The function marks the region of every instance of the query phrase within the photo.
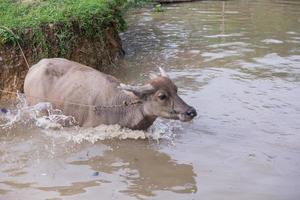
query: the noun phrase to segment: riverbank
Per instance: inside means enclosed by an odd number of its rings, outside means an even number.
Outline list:
[[[126,24],[122,16],[125,1],[113,0],[109,1],[103,0],[92,0],[88,1],[80,0],[50,0],[46,1],[34,0],[24,0],[16,1],[4,0],[0,2],[0,61],[0,89],[11,91],[22,91],[24,78],[27,72],[29,67],[41,59],[48,57],[64,57],[96,68],[102,71],[107,71],[110,66],[115,62],[117,58],[123,55],[122,45],[118,33],[126,28]],[[11,99],[14,95],[2,92],[0,95],[0,100],[7,99]]]

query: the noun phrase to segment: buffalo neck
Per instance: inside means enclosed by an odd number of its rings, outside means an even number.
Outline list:
[[[135,96],[122,92],[111,99],[110,105],[106,108],[101,105],[96,105],[96,115],[103,120],[103,116],[109,116],[104,119],[106,124],[118,124],[125,127],[136,130],[145,130],[149,128],[153,123],[157,117],[145,115],[144,108],[144,103],[141,101]]]

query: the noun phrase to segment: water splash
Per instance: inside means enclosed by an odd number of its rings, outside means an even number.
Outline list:
[[[126,128],[123,128],[118,125],[99,125],[101,126],[87,128],[83,127],[78,127],[78,126],[60,129],[61,130],[47,130],[43,129],[43,132],[47,135],[51,137],[58,138],[64,138],[68,141],[72,141],[76,143],[81,143],[86,141],[89,142],[94,143],[100,140],[117,139],[146,139],[148,134],[144,131],[131,130]]]
[[[90,127],[90,128],[75,126],[73,127],[63,128],[59,130],[43,129],[43,132],[47,135],[51,137],[58,138],[64,138],[68,141],[72,141],[76,143],[81,143],[85,141],[89,142],[94,143],[101,140],[118,139],[122,140],[125,139],[149,139],[158,141],[163,139],[164,140],[173,141],[176,134],[175,131],[181,128],[180,123],[173,121],[163,122],[163,120],[159,120],[147,131],[137,130],[133,130],[126,128],[124,128],[118,125],[100,125],[96,127]]]
[[[40,128],[45,135],[55,138],[63,138],[68,141],[72,141],[76,143],[81,143],[85,141],[93,143],[100,140],[117,139],[152,139],[158,141],[162,139],[167,140],[173,140],[176,130],[181,128],[181,125],[177,122],[158,119],[151,128],[147,131],[132,130],[127,128],[123,128],[118,125],[102,125],[95,127],[79,127],[73,117],[64,115],[60,110],[56,109],[48,102],[42,102],[29,107],[23,94],[18,93],[17,102],[16,106],[5,113],[0,114],[0,121],[5,123],[0,124],[0,128],[5,129],[11,129],[16,126],[27,127],[33,127]]]
[[[27,126],[34,125],[37,127],[45,129],[60,129],[66,126],[72,126],[76,125],[76,121],[73,117],[64,115],[60,110],[54,109],[50,102],[42,102],[37,104],[33,106],[29,106],[23,94],[17,92],[17,100],[15,108],[8,109],[6,113],[2,113],[0,116],[0,121],[2,121],[5,123],[0,124],[0,128],[5,129],[10,129],[18,125]]]

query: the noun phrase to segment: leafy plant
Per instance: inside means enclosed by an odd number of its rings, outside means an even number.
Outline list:
[[[157,12],[164,12],[164,10],[161,4],[157,4],[156,6],[155,4],[154,11]]]

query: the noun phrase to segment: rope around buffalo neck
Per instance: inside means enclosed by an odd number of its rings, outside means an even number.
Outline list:
[[[29,97],[31,98],[43,100],[51,102],[51,101],[54,102],[66,104],[79,106],[91,108],[94,108],[95,111],[98,112],[104,109],[117,108],[123,107],[127,107],[132,105],[141,104],[142,102],[143,101],[137,100],[135,100],[130,102],[124,101],[120,104],[112,105],[97,105],[99,106],[86,104],[77,103],[69,101],[63,101],[55,99],[45,98],[44,98],[33,96],[23,94],[27,97]],[[19,92],[14,92],[0,89],[0,92],[17,95],[18,93]]]

